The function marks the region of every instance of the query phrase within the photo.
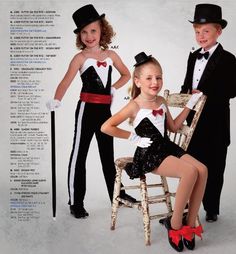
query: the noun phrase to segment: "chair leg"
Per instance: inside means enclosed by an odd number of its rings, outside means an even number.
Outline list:
[[[145,238],[145,244],[147,245],[151,245],[150,236],[151,233],[150,224],[149,210],[148,201],[147,189],[146,182],[146,177],[144,176],[145,177],[140,177],[140,185],[141,199],[141,203],[143,215],[144,234]]]
[[[116,221],[118,210],[119,204],[119,200],[118,202],[117,197],[119,197],[120,193],[121,185],[121,179],[122,169],[121,169],[117,167],[116,170],[116,176],[114,185],[114,189],[112,205],[111,223],[111,228],[109,229],[114,230],[115,228]]]
[[[172,213],[173,211],[171,200],[171,198],[169,194],[169,189],[166,177],[160,176],[161,177],[161,181],[163,185],[163,191],[165,195],[167,195],[165,199],[166,199],[166,203],[165,201],[167,207],[168,213]]]

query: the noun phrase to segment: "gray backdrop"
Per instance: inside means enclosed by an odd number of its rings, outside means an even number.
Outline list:
[[[0,125],[1,129],[0,155],[1,161],[0,194],[0,246],[2,253],[11,254],[32,253],[36,254],[59,253],[122,253],[168,253],[172,251],[168,245],[165,230],[159,226],[157,221],[152,222],[152,247],[144,247],[141,213],[125,208],[119,213],[119,225],[114,233],[109,230],[110,216],[110,205],[101,168],[96,141],[92,141],[87,161],[87,191],[85,203],[91,216],[86,220],[77,220],[70,216],[67,204],[67,167],[72,144],[74,123],[74,111],[78,100],[81,83],[79,77],[76,78],[63,99],[61,108],[56,112],[57,184],[57,222],[52,221],[51,210],[51,196],[50,145],[46,146],[46,155],[43,159],[42,174],[46,175],[47,181],[44,189],[50,193],[46,198],[46,203],[42,208],[39,219],[28,222],[13,222],[9,217],[9,121],[9,10],[23,10],[54,9],[61,15],[52,31],[61,35],[60,48],[56,57],[52,60],[53,70],[41,76],[41,82],[45,92],[40,101],[42,112],[46,112],[45,102],[53,97],[54,91],[67,70],[68,65],[73,56],[78,52],[75,46],[75,37],[73,33],[75,26],[71,17],[72,13],[81,6],[88,3],[93,3],[100,14],[104,13],[116,32],[116,36],[111,46],[120,56],[132,73],[134,61],[134,55],[143,51],[156,57],[162,65],[164,74],[164,87],[176,92],[179,91],[185,75],[187,58],[190,51],[197,47],[192,26],[188,21],[193,19],[195,5],[203,1],[184,0],[169,1],[163,0],[121,0],[65,1],[6,1],[0,0],[0,36],[1,40],[0,55],[0,83],[1,87],[0,98],[1,121]],[[231,137],[232,143],[229,148],[225,178],[225,183],[222,196],[222,219],[213,225],[205,225],[206,232],[204,241],[197,242],[198,247],[195,253],[221,253],[226,250],[230,253],[234,253],[234,246],[235,226],[229,218],[235,218],[235,198],[231,193],[235,191],[236,141],[236,116],[236,100],[231,101]],[[223,6],[223,18],[228,21],[228,25],[219,40],[223,44],[224,48],[235,54],[236,22],[236,1],[207,1]],[[133,154],[134,146],[127,141],[115,139],[115,157]],[[116,112],[120,108],[127,103],[126,96],[131,81],[117,92],[112,107],[112,112]],[[113,81],[118,77],[117,73],[113,72]],[[44,129],[49,134],[49,123]],[[201,210],[202,221],[205,215]],[[128,123],[123,126],[129,128]]]

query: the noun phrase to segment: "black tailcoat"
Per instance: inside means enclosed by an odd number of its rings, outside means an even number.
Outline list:
[[[207,100],[188,149],[189,153],[202,162],[208,167],[208,182],[203,202],[205,210],[215,213],[219,213],[219,206],[220,194],[223,184],[223,174],[224,172],[227,148],[230,143],[230,99],[236,97],[236,59],[234,55],[224,50],[221,44],[219,44],[209,59],[198,85],[197,89],[201,91],[207,96]],[[194,67],[198,53],[202,49],[199,49],[189,55],[186,74],[183,86],[181,88],[181,93],[191,93],[192,87]],[[191,122],[192,116],[191,113],[186,121]]]

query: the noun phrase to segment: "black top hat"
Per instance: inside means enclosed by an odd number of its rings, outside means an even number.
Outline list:
[[[138,54],[134,57],[136,61],[136,64],[134,66],[136,67],[149,61],[150,61],[150,60],[152,57],[152,55],[147,56],[144,52],[142,52]]]
[[[72,17],[77,27],[78,28],[74,30],[74,33],[79,33],[83,27],[84,28],[87,25],[104,17],[105,15],[106,14],[99,15],[98,13],[92,4],[88,4],[80,8],[76,11],[73,13]]]
[[[213,23],[217,23],[221,25],[222,29],[226,27],[227,23],[227,21],[223,19],[222,18],[222,11],[220,6],[212,4],[197,4],[195,8],[194,19],[195,20],[191,21],[188,22],[200,24]]]

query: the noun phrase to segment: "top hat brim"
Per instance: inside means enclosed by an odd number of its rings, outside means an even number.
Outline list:
[[[197,19],[193,21],[191,21],[189,20],[190,23],[195,24],[200,24],[215,23],[220,24],[223,30],[227,25],[227,21],[223,19],[219,20],[211,20],[203,18],[201,19]]]
[[[91,23],[101,19],[105,17],[105,14],[103,14],[95,18],[93,17],[90,19],[89,19],[78,27],[73,31],[75,34],[79,33],[83,28]]]
[[[152,57],[152,55],[147,56],[144,60],[139,61],[138,63],[134,64],[134,67],[136,67],[149,61]]]

